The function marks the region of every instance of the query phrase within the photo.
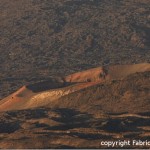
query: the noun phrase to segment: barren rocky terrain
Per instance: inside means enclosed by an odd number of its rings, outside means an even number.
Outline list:
[[[139,140],[149,142],[150,136],[150,50],[150,0],[46,0],[0,0],[0,100],[0,148],[4,149],[31,148],[113,148],[102,145],[102,141],[125,141]],[[122,147],[120,145],[114,147],[116,148],[150,148],[150,144],[146,145],[134,145],[130,145]]]
[[[0,144],[0,148],[109,148],[101,144],[102,141],[107,141],[140,140],[144,141],[149,140],[150,134],[150,114],[149,110],[150,106],[149,100],[150,96],[150,64],[146,63],[144,64],[108,66],[96,68],[77,73],[61,78],[52,79],[46,82],[41,82],[34,84],[24,86],[16,92],[0,101]],[[124,148],[149,148],[149,145],[132,145],[124,146]],[[122,148],[118,144],[115,148]]]
[[[41,80],[46,79],[50,76],[54,76],[67,75],[79,71],[108,64],[127,64],[149,62],[150,58],[150,37],[149,39],[150,31],[150,0],[122,0],[124,1],[116,0],[10,0],[0,0],[0,66],[1,70],[0,75],[0,83],[2,88],[0,90],[0,99],[8,95],[16,90],[20,87],[31,82],[35,82]]]

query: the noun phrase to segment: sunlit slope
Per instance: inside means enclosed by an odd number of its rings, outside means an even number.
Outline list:
[[[150,69],[150,64],[148,63],[140,63],[142,64],[127,65],[120,65],[112,66],[108,67],[108,74],[109,74],[111,78],[116,79],[120,79],[125,77],[131,74],[138,72],[142,72],[149,71]]]
[[[49,104],[49,107],[54,108],[69,108],[81,110],[97,116],[98,118],[100,114],[107,113],[127,113],[131,114],[134,113],[149,112],[150,104],[150,71],[146,71],[148,72],[141,72],[133,74],[130,75],[121,80],[110,80],[107,82],[101,84],[97,84],[93,86],[83,89],[62,97],[55,101]]]
[[[96,85],[103,83],[104,84],[112,80],[120,80],[128,76],[129,75],[139,72],[143,72],[150,71],[150,64],[146,63],[142,64],[124,65],[108,66],[95,68],[81,72],[76,73],[65,77],[55,78],[57,79],[52,79],[48,81],[41,82],[25,86],[24,86],[16,92],[7,97],[0,101],[0,111],[13,110],[24,109],[43,106],[47,106],[50,102],[54,103],[55,102],[62,97],[75,92],[88,87]]]

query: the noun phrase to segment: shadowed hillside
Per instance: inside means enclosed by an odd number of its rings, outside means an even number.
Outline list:
[[[107,64],[123,64],[147,62],[150,60],[150,43],[149,35],[150,33],[150,26],[149,22],[150,18],[149,14],[150,14],[149,8],[150,2],[149,0],[126,0],[124,1],[112,0],[38,0],[0,0],[0,66],[1,70],[0,75],[0,82],[1,86],[0,93],[1,98],[9,94],[25,84],[45,79],[50,76],[57,75],[57,76],[71,74],[71,73]]]

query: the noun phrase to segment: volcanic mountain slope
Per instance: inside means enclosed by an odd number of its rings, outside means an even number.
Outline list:
[[[39,83],[32,85],[25,86],[15,93],[1,101],[0,106],[0,148],[107,148],[107,146],[102,146],[100,141],[135,140],[148,140],[150,136],[150,114],[149,110],[150,106],[150,64],[135,64],[137,65],[119,66],[109,66],[97,68],[78,73],[62,78],[53,79],[49,82],[45,82],[46,87],[42,88],[42,83]],[[132,144],[124,147],[128,148],[149,148],[149,146],[133,146]],[[46,92],[53,93],[45,99]],[[117,77],[114,73],[121,73]]]
[[[107,64],[125,64],[149,62],[150,58],[150,13],[150,0],[80,0],[0,0],[0,70],[0,87],[0,99],[1,99],[15,91],[20,87],[27,84],[44,79],[51,75],[55,76],[72,74],[72,73]]]
[[[59,98],[74,92],[86,88],[90,86],[94,86],[94,85],[107,82],[116,79],[114,80],[119,80],[124,78],[129,75],[137,72],[141,72],[150,71],[150,64],[146,63],[141,64],[127,65],[123,65],[109,66],[96,68],[81,72],[77,73],[64,77],[62,77],[43,82],[37,83],[23,87],[16,92],[11,95],[0,101],[0,111],[3,111],[17,109],[24,109],[42,106],[46,106],[48,104],[52,101],[56,101]]]

